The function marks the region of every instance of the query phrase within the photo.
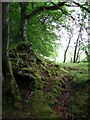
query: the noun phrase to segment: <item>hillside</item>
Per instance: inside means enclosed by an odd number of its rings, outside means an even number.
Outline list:
[[[44,58],[33,51],[31,47],[31,44],[27,42],[22,42],[15,46],[11,49],[10,50],[9,54],[12,66],[14,76],[17,83],[19,87],[19,90],[21,97],[20,105],[16,106],[16,108],[4,106],[3,111],[3,118],[11,117],[12,118],[59,118],[68,119],[72,117],[73,118],[77,117],[81,118],[86,118],[88,110],[87,109],[88,103],[86,102],[88,99],[88,94],[86,94],[88,89],[88,72],[87,65],[83,67],[77,66],[61,64],[62,65],[57,65]],[[82,99],[82,103],[80,102]]]

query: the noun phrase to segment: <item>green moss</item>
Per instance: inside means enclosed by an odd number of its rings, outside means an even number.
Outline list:
[[[56,65],[56,66],[49,61],[45,59],[39,55],[38,55],[31,49],[31,45],[25,42],[21,42],[23,43],[18,44],[16,48],[16,50],[15,48],[11,54],[13,54],[15,52],[17,53],[17,57],[15,58],[11,58],[12,65],[14,73],[17,73],[14,75],[17,80],[17,82],[19,81],[21,89],[22,88],[26,87],[23,85],[26,80],[27,82],[27,84],[25,85],[29,86],[29,89],[35,92],[35,97],[31,98],[29,102],[31,102],[32,108],[32,114],[36,117],[45,117],[50,116],[50,118],[55,117],[57,117],[55,113],[51,108],[57,103],[57,97],[60,96],[63,90],[62,86],[65,84],[61,78],[63,73],[67,73],[63,70],[60,70],[59,66]],[[48,89],[47,88],[47,86],[49,91],[45,94],[44,92],[44,88]],[[50,80],[52,81],[51,86],[48,87]],[[41,93],[40,94],[37,92],[41,91]],[[15,105],[18,107],[18,104]]]
[[[18,53],[18,56],[22,59],[28,59],[28,57],[26,53],[20,53],[22,52]]]
[[[23,68],[25,67],[21,68],[21,72],[22,71],[26,73],[30,72],[30,68]]]
[[[68,73],[68,71],[62,68],[59,69],[66,73]]]
[[[32,112],[34,117],[41,118],[56,118],[57,116],[55,112],[51,109],[45,101],[44,96],[43,98],[43,93],[39,91],[38,91],[36,96],[31,100],[32,106]]]

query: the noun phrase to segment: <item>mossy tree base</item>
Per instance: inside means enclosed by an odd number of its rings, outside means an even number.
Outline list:
[[[13,75],[10,62],[9,59],[9,58],[5,60],[3,60],[3,71],[4,79],[2,83],[2,85],[3,91],[2,89],[3,93],[2,95],[3,99],[3,108],[4,106],[5,105],[10,105],[11,104],[13,106],[17,106],[18,102],[19,104],[20,98],[19,89]]]

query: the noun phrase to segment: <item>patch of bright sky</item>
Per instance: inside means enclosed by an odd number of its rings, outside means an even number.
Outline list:
[[[69,39],[69,32],[68,32],[62,27],[61,27],[59,32],[56,28],[55,31],[55,33],[59,36],[61,36],[58,38],[61,38],[57,40],[57,43],[61,45],[60,46],[58,49],[58,56],[55,58],[56,62],[63,62],[64,56],[64,52],[67,46]],[[67,57],[66,62],[72,61],[70,60],[73,59],[74,49],[75,43],[77,39],[80,28],[80,27],[77,21],[75,22],[77,23],[74,23],[73,19],[71,23],[70,21],[70,25],[73,29],[72,32],[73,30],[73,35],[71,39],[72,39],[70,43],[70,46],[67,53]],[[76,20],[78,18],[78,14],[81,13],[82,13],[79,7],[73,7],[71,8],[70,9],[74,8],[72,9],[75,9],[75,12],[73,12],[72,16],[74,16]],[[88,38],[87,33],[84,29],[82,32],[83,36],[83,39],[87,40]],[[83,50],[83,52],[82,52],[81,50],[82,54],[80,55],[80,59],[83,60],[86,56]],[[53,25],[56,25],[56,23],[53,23]],[[80,18],[82,17],[80,16],[79,16]]]

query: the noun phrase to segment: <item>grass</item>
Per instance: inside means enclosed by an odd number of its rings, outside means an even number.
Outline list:
[[[86,63],[80,62],[82,63],[62,63],[60,66],[66,70],[69,72],[67,73],[69,73],[74,77],[72,81],[74,84],[77,83],[82,83],[87,81],[89,77],[88,70],[88,63]]]
[[[71,83],[72,93],[70,100],[69,108],[69,112],[68,114],[74,118],[77,116],[77,117],[81,117],[85,118],[87,115],[88,109],[87,111],[88,102],[87,104],[88,96],[88,86],[87,82],[89,78],[88,77],[88,63],[84,62],[80,63],[66,63],[54,64],[35,53],[31,49],[29,50],[31,51],[27,52],[31,45],[26,42],[22,42],[22,43],[12,46],[12,50],[10,51],[12,67],[14,72],[13,73],[19,73],[18,76],[18,77],[14,74],[14,77],[15,75],[17,81],[20,81],[21,79],[21,85],[24,85],[24,83],[28,83],[23,86],[23,88],[28,88],[35,93],[33,97],[33,94],[28,101],[26,103],[23,100],[22,103],[22,107],[15,111],[16,110],[10,110],[7,116],[11,116],[29,118],[29,117],[36,118],[57,118],[58,116],[59,115],[55,112],[58,112],[58,106],[57,106],[57,111],[54,110],[53,107],[60,104],[61,101],[59,101],[59,103],[57,98],[61,97],[63,98],[65,87],[64,79]],[[73,76],[73,79],[71,80],[69,75]],[[25,81],[28,79],[28,82]],[[27,75],[29,76],[27,79]],[[23,102],[25,103],[25,104],[23,104]],[[28,49],[27,47],[28,45]],[[13,49],[14,47],[14,51]],[[23,83],[22,81],[23,79]]]
[[[34,118],[48,118],[46,117],[51,118],[56,118],[57,116],[55,112],[55,111],[52,110],[47,103],[44,98],[42,92],[38,92],[36,96],[33,97],[30,101],[32,105],[32,111],[31,109],[32,113],[32,116],[33,114]]]
[[[89,79],[88,68],[88,63],[73,63],[75,64],[71,63],[72,64],[68,63],[70,64],[66,63],[68,64],[62,64],[61,67],[65,68],[68,72],[69,70],[69,73],[73,76],[73,80],[71,82],[72,91],[72,95],[70,101],[70,106],[69,111],[72,117],[72,118],[76,119],[76,117],[81,119],[86,118],[87,118],[88,114],[88,94],[89,96],[88,91],[89,84],[88,83]]]
[[[53,106],[57,104],[57,97],[60,96],[64,88],[64,83],[62,78],[66,76],[71,74],[73,77],[72,81],[71,79],[72,95],[70,100],[69,113],[70,115],[74,117],[76,116],[74,115],[85,117],[87,116],[88,109],[87,111],[88,102],[87,104],[88,96],[88,86],[87,82],[89,78],[88,77],[88,63],[64,63],[57,65],[51,65],[51,67],[49,62],[40,61],[40,62],[36,64],[36,62],[35,63],[31,62],[35,60],[30,59],[32,60],[29,64],[28,63],[29,67],[24,67],[20,68],[20,72],[22,70],[25,74],[29,72],[32,73],[35,84],[35,90],[33,91],[37,92],[35,96],[31,98],[28,104],[30,105],[23,105],[24,109],[18,110],[20,112],[15,111],[9,112],[9,115],[12,116],[11,114],[15,115],[16,117],[16,113],[19,117],[27,117],[27,115],[30,115],[30,117],[43,118],[48,118],[46,117],[53,118],[57,118],[57,116],[55,112],[52,108]],[[43,96],[43,90],[46,85],[46,92]],[[15,68],[17,66],[14,62],[13,64],[13,68]],[[36,61],[38,61],[38,60],[39,59],[35,58]],[[33,57],[31,55],[31,57],[29,59]],[[18,65],[20,65],[19,63]],[[21,54],[20,55],[21,57]],[[47,63],[49,64],[46,64]],[[31,87],[32,89],[32,86]]]

